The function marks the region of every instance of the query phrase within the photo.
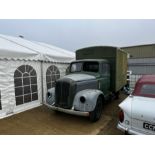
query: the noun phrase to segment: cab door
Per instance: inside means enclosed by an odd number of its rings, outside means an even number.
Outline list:
[[[107,63],[101,63],[100,66],[100,70],[101,78],[99,80],[99,88],[102,92],[103,91],[104,94],[108,94],[110,87],[110,65]]]

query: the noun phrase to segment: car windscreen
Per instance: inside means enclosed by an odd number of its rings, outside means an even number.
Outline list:
[[[155,84],[143,84],[140,90],[140,95],[143,96],[151,97],[155,97]]]

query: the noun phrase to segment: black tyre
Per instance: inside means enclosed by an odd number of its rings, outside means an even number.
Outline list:
[[[116,100],[119,99],[120,92],[119,91],[115,93],[115,98]]]
[[[124,134],[126,135],[130,135],[126,130]]]
[[[100,118],[102,113],[103,101],[103,100],[101,96],[99,96],[96,103],[96,107],[95,107],[94,111],[90,112],[90,116],[89,116],[91,121],[94,122],[98,121]]]

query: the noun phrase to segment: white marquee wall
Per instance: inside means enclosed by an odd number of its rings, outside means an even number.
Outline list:
[[[32,61],[24,61],[4,60],[0,60],[0,80],[1,102],[2,110],[0,110],[0,118],[2,118],[20,112],[39,106],[42,104],[42,101],[45,102],[46,100],[47,87],[46,80],[46,72],[49,66],[50,67],[52,65],[56,66],[59,70],[60,72],[60,77],[64,76],[66,72],[66,68],[67,68],[69,64],[51,63]],[[37,74],[37,80],[38,96],[38,100],[37,100],[19,105],[16,105],[15,93],[14,74],[15,72],[18,67],[19,67],[23,65],[28,65],[32,66],[35,70]],[[41,70],[42,70],[43,71],[41,75]],[[44,97],[43,100],[42,100],[42,96]],[[43,86],[43,90],[42,91],[42,86]],[[41,69],[41,65],[42,65],[42,69]],[[42,78],[43,76],[43,80]],[[42,84],[43,81],[43,85]]]
[[[1,117],[6,116],[4,115],[9,115],[13,113],[17,113],[40,105],[41,102],[42,104],[42,100],[41,77],[41,73],[40,62],[26,61],[13,61],[1,60],[0,63],[0,78],[1,82],[0,83],[1,97],[1,101],[2,109],[0,113]],[[35,70],[37,74],[37,80],[38,96],[38,100],[34,101],[30,103],[26,103],[21,105],[16,106],[15,95],[14,75],[15,70],[22,65],[28,65],[32,66]]]

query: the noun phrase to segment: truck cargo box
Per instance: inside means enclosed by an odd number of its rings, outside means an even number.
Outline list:
[[[115,92],[119,91],[126,83],[127,81],[126,77],[127,71],[127,53],[120,49],[121,48],[106,46],[98,46],[96,47],[91,47],[80,49],[76,51],[76,60],[89,59],[106,59],[109,61],[110,65],[110,83],[111,83],[110,87],[110,91]]]

